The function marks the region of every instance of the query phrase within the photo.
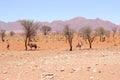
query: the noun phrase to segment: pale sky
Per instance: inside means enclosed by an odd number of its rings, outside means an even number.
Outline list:
[[[83,17],[91,19],[100,18],[106,20],[108,20],[117,24],[120,24],[120,0],[1,0],[0,3],[0,21],[10,22],[15,21],[21,19],[29,19],[37,21],[45,21],[62,20],[67,20],[76,17]]]

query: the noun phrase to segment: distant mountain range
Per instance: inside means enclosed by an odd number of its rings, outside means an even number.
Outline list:
[[[120,26],[120,25],[117,25],[109,21],[106,21],[98,18],[94,19],[87,19],[83,17],[78,17],[68,20],[64,21],[58,20],[51,22],[37,22],[41,25],[46,25],[52,27],[52,31],[61,31],[65,25],[69,25],[72,29],[77,30],[78,30],[82,27],[89,26],[93,28],[94,29],[101,26],[108,30],[111,30],[111,28],[116,26]],[[19,21],[11,22],[5,23],[7,22],[0,21],[0,29],[3,29],[9,32],[10,31],[18,32],[22,32],[23,26],[22,27]]]

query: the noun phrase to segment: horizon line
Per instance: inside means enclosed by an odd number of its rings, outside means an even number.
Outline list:
[[[120,25],[120,23],[117,23],[113,21],[106,19],[98,17],[94,18],[83,17],[81,16],[77,16],[75,17],[63,19],[56,19],[48,20],[44,20],[32,19],[24,19],[26,18],[13,20],[10,21],[0,20],[0,22],[10,23],[11,22],[16,22],[20,20],[32,20],[38,22],[46,22],[51,23],[55,21],[66,21],[77,18],[92,19],[92,20],[99,19],[104,21],[108,21],[113,23],[117,25]]]

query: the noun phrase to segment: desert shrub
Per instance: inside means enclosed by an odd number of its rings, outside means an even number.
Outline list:
[[[100,41],[102,42],[102,39],[106,32],[106,31],[103,27],[99,27],[94,31],[96,31],[96,35],[100,37]]]
[[[11,35],[9,36],[14,36],[15,34],[14,30],[13,32],[12,30],[9,34]]]
[[[42,31],[44,35],[46,35],[53,29],[50,27],[45,25],[41,27],[40,30],[41,31]]]

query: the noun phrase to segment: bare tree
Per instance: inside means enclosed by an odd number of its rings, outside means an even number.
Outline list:
[[[99,36],[100,37],[100,41],[102,41],[102,39],[106,32],[104,28],[103,27],[99,27],[95,30],[98,37]]]
[[[40,30],[41,31],[42,31],[44,35],[47,35],[49,31],[50,32],[52,29],[52,28],[48,26],[45,25],[41,27]]]
[[[65,36],[69,43],[70,48],[69,51],[72,51],[72,43],[74,31],[70,28],[68,27],[70,26],[66,25],[63,30],[64,36]]]
[[[24,32],[25,36],[25,48],[27,51],[27,46],[33,36],[34,37],[37,33],[37,32],[39,25],[33,21],[29,20],[21,20],[21,22],[20,20],[21,24],[23,27]]]
[[[7,32],[5,30],[1,30],[0,33],[2,41],[3,43],[4,41],[4,37],[6,36],[5,32]]]
[[[89,44],[89,47],[92,48],[92,44],[94,40],[95,36],[94,32],[93,34],[92,31],[91,27],[83,27],[81,31],[80,29],[81,32],[80,33],[84,36],[85,40],[86,38]]]
[[[118,27],[114,26],[116,27],[112,27],[113,34],[113,38],[114,37],[117,31]]]
[[[14,36],[15,34],[14,30],[13,32],[12,30],[9,34],[11,35],[9,36]]]

